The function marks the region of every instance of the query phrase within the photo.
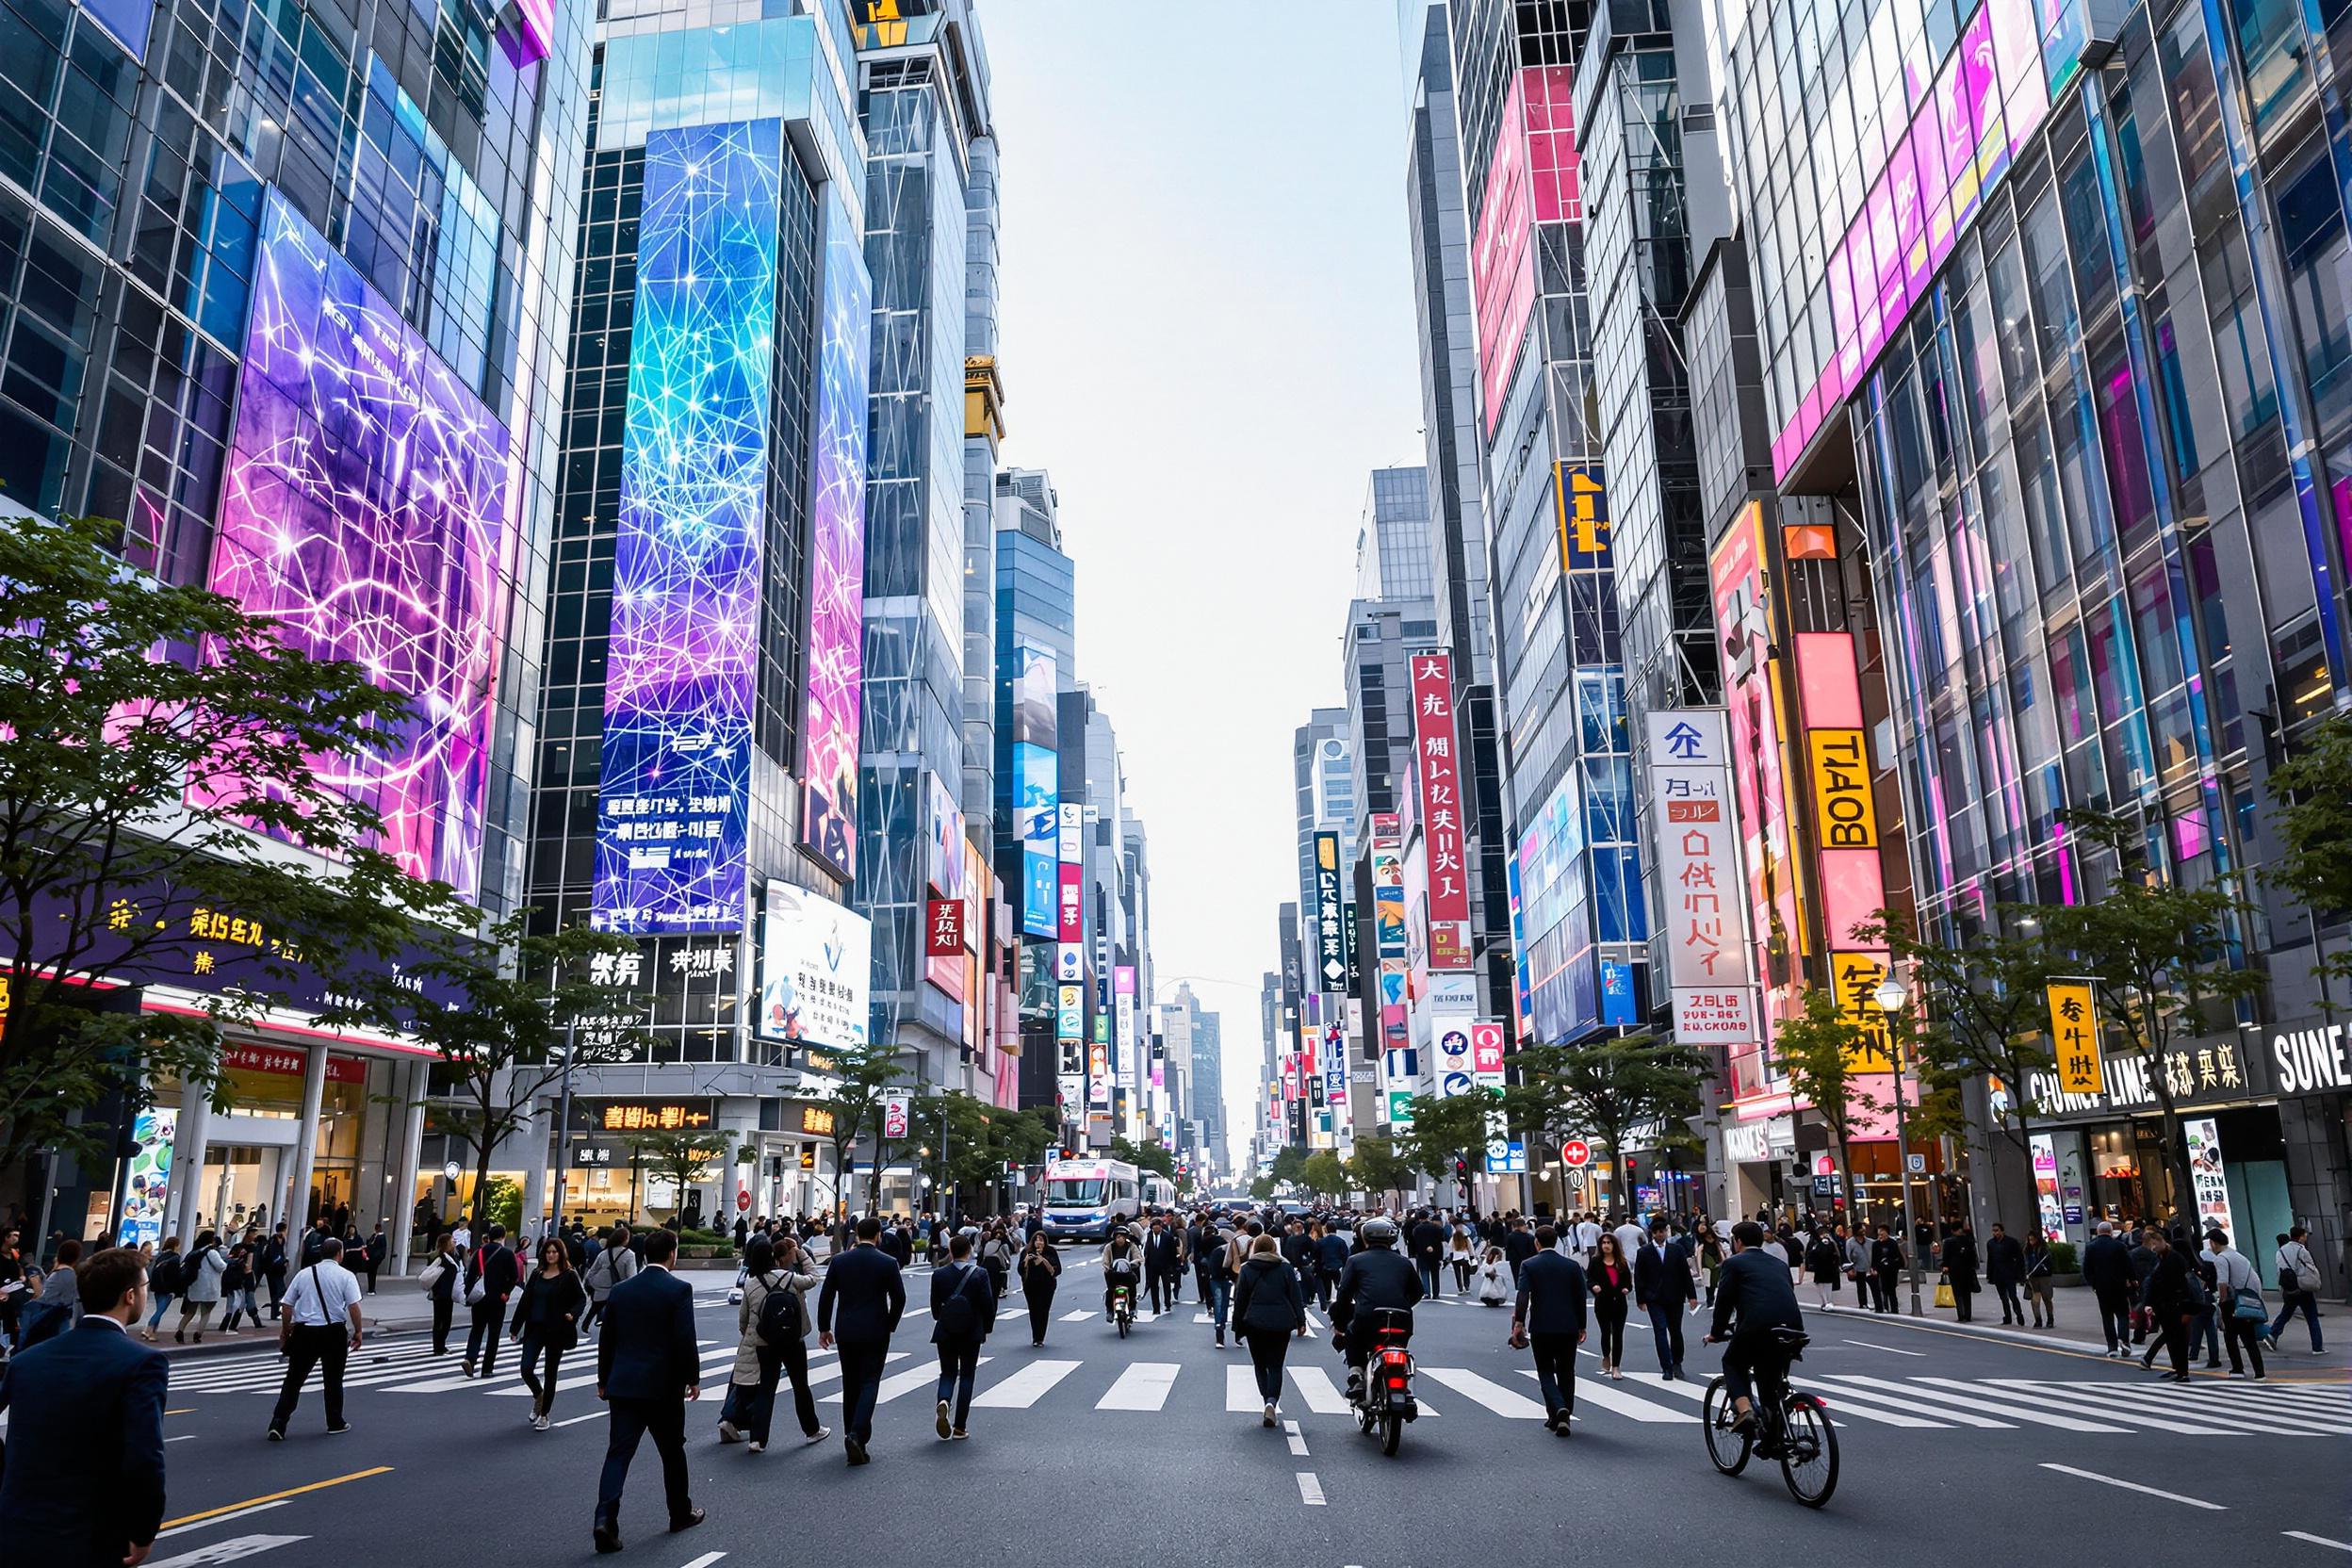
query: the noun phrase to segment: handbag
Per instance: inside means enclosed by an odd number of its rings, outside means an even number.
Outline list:
[[[1939,1277],[1934,1298],[1934,1305],[1939,1308],[1955,1308],[1955,1298],[1948,1274]]]
[[[2259,1291],[2248,1288],[2233,1290],[2230,1311],[2233,1316],[2242,1320],[2266,1322],[2270,1315]]]
[[[428,1294],[432,1293],[447,1272],[447,1266],[437,1255],[417,1276],[420,1290]]]
[[[469,1306],[482,1304],[488,1297],[486,1251],[478,1251],[476,1261],[477,1277],[466,1291],[465,1299]]]

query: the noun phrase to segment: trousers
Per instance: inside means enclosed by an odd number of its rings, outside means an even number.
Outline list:
[[[978,1340],[959,1340],[937,1345],[939,1372],[936,1399],[953,1404],[953,1428],[962,1429],[966,1425],[973,1393],[980,1345]]]
[[[628,1472],[642,1440],[650,1434],[661,1461],[669,1520],[674,1525],[686,1519],[693,1510],[684,1444],[684,1400],[675,1396],[664,1398],[611,1398],[607,1454],[601,1471],[596,1516],[597,1524],[616,1527]]]
[[[1242,1335],[1250,1354],[1257,1387],[1263,1402],[1279,1403],[1290,1333],[1283,1331],[1244,1330]]]
[[[558,1366],[564,1351],[535,1328],[526,1327],[521,1343],[520,1378],[532,1396],[535,1413],[544,1416],[551,1413],[558,1382]],[[545,1365],[544,1383],[536,1373],[543,1359]]]
[[[1575,1403],[1576,1335],[1567,1333],[1530,1333],[1528,1337],[1539,1386],[1548,1415],[1556,1419],[1572,1414]],[[1620,1313],[1621,1335],[1623,1316]]]
[[[288,1364],[270,1423],[271,1429],[283,1432],[297,1406],[301,1393],[313,1368],[322,1366],[326,1424],[331,1428],[343,1426],[344,1377],[350,1344],[349,1330],[341,1323],[322,1326],[295,1326],[289,1337],[286,1350]]]
[[[888,1340],[870,1343],[839,1342],[845,1434],[863,1444],[871,1441],[874,1413],[888,1355]]]
[[[470,1306],[470,1326],[465,1359],[470,1364],[477,1364],[477,1370],[486,1379],[493,1371],[500,1340],[504,1315],[503,1301],[486,1298]]]
[[[1680,1370],[1684,1352],[1681,1303],[1676,1300],[1663,1303],[1653,1301],[1647,1307],[1662,1373]]]

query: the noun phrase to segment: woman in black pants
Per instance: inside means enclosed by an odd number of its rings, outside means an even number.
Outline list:
[[[1264,1404],[1262,1425],[1270,1428],[1278,1425],[1279,1400],[1288,1342],[1294,1334],[1303,1335],[1307,1326],[1303,1292],[1297,1270],[1281,1254],[1280,1243],[1269,1234],[1255,1239],[1235,1284],[1232,1309],[1233,1323],[1248,1346]]]
[[[452,1233],[443,1232],[437,1236],[434,1254],[425,1266],[439,1270],[429,1289],[432,1311],[432,1354],[436,1357],[446,1354],[459,1286],[464,1271],[464,1259],[455,1251]]]
[[[1040,1232],[1032,1236],[1019,1262],[1020,1280],[1029,1310],[1034,1345],[1042,1346],[1061,1269],[1058,1258],[1045,1233]]]
[[[1594,1301],[1594,1315],[1600,1330],[1603,1376],[1622,1380],[1622,1362],[1629,1297],[1633,1284],[1633,1269],[1620,1250],[1614,1234],[1605,1230],[1601,1234],[1587,1275]]]
[[[561,1357],[577,1343],[579,1319],[586,1305],[585,1290],[571,1266],[569,1253],[560,1238],[550,1235],[540,1243],[539,1263],[519,1292],[510,1329],[511,1336],[522,1341],[521,1379],[533,1396],[531,1422],[535,1430],[548,1430]],[[544,1357],[545,1382],[535,1374]]]

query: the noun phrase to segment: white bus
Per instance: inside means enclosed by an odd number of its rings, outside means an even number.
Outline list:
[[[1054,1240],[1106,1242],[1116,1225],[1133,1222],[1142,1210],[1142,1182],[1135,1165],[1102,1158],[1048,1162],[1043,1178],[1042,1223],[1045,1235]]]
[[[1147,1210],[1166,1213],[1174,1210],[1177,1198],[1175,1185],[1171,1180],[1155,1172],[1146,1171],[1141,1176],[1143,1200]]]

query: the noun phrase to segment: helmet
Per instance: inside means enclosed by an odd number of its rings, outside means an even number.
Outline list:
[[[1394,1246],[1397,1238],[1398,1233],[1396,1226],[1386,1218],[1376,1217],[1367,1221],[1361,1227],[1360,1233],[1365,1245],[1382,1247]]]

